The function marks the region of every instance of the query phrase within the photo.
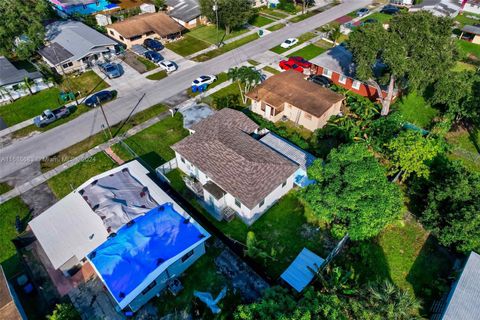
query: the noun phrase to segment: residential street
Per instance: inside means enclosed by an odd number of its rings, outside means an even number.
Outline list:
[[[118,99],[105,106],[105,112],[111,126],[128,117],[135,105],[139,103],[134,112],[141,111],[174,95],[188,88],[192,80],[203,74],[217,74],[243,62],[279,44],[287,38],[300,36],[302,34],[347,14],[352,11],[365,6],[372,2],[369,0],[345,0],[343,3],[328,10],[298,23],[289,25],[282,29],[206,62],[197,64],[187,69],[177,71],[167,78],[156,82],[152,81],[147,84],[143,81],[128,83],[128,87],[124,84],[120,87]],[[0,178],[7,176],[35,161],[56,153],[87,138],[91,135],[101,131],[105,123],[100,109],[96,109],[82,115],[75,119],[45,132],[14,143],[0,150]]]

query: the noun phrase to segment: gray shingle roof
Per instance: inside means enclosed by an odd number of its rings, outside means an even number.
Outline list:
[[[188,22],[200,16],[201,12],[198,0],[167,0],[166,2],[168,6],[173,8],[167,13],[171,16],[185,22]]]
[[[284,182],[298,169],[298,165],[277,153],[249,135],[259,127],[241,112],[230,109],[223,109],[213,115],[201,121],[192,128],[196,132],[171,147],[204,173],[221,188],[232,195],[248,208],[252,209],[263,199]]]
[[[441,320],[480,319],[480,255],[474,252],[471,252],[458,281],[450,293],[446,308]]]
[[[53,43],[52,43],[48,46],[44,47],[39,50],[39,54],[41,55],[51,63],[55,65],[59,64],[64,61],[68,60],[69,58],[73,57],[73,54],[57,43],[55,42]]]
[[[471,33],[476,35],[480,35],[480,26],[466,25],[462,28],[463,33],[464,32]]]
[[[24,81],[25,77],[32,79],[37,79],[43,76],[37,71],[33,72],[29,72],[23,69],[17,69],[8,59],[3,56],[0,56],[0,86],[4,86],[6,85],[19,83]]]

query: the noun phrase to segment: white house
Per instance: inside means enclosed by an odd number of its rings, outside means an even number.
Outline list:
[[[168,286],[192,264],[205,253],[205,241],[211,236],[148,176],[149,171],[137,161],[133,161],[92,178],[31,221],[29,225],[55,270],[63,271],[67,277],[87,263],[91,265],[110,294],[112,302],[117,310],[130,310],[135,311]]]
[[[259,133],[257,125],[244,114],[238,111],[226,108],[213,114],[190,128],[191,135],[171,147],[175,151],[178,168],[187,175],[186,184],[204,200],[213,215],[219,220],[228,217],[233,213],[250,225],[280,198],[293,188],[295,175],[299,167],[298,164],[256,139],[255,135]]]
[[[49,88],[50,84],[44,81],[43,77],[39,71],[29,72],[23,69],[17,69],[8,59],[3,56],[0,56],[0,104],[7,103],[29,94],[34,93]],[[25,84],[26,79],[32,80],[28,87]]]

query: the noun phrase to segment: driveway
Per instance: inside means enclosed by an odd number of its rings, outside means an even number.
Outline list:
[[[343,3],[323,12],[295,24],[291,24],[278,31],[261,38],[206,62],[197,64],[184,70],[179,70],[165,79],[147,84],[133,80],[128,82],[128,89],[120,90],[117,99],[109,103],[105,111],[111,125],[118,123],[127,117],[138,102],[135,112],[142,111],[155,104],[163,101],[189,87],[191,80],[203,74],[217,74],[243,62],[277,45],[290,37],[297,37],[305,33],[347,14],[352,11],[370,4],[371,0],[345,0]],[[10,174],[36,161],[40,158],[47,157],[85,139],[91,135],[101,131],[105,121],[94,110],[83,114],[74,120],[40,134],[12,144],[0,150],[0,178]]]

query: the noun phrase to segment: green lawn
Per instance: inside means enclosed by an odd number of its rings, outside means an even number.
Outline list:
[[[237,83],[232,83],[224,88],[202,99],[202,103],[203,102],[211,106],[216,109],[219,109],[227,107],[233,108],[244,107],[247,105],[243,103],[241,99],[241,95],[240,90]],[[217,99],[228,96],[230,95],[237,96],[238,98],[238,102],[233,105],[222,105],[220,106],[216,105],[216,103]]]
[[[180,112],[173,117],[168,117],[146,129],[124,140],[124,142],[148,164],[153,170],[167,161],[172,159],[175,155],[170,146],[188,136],[188,131],[183,128],[183,118]],[[129,160],[135,157],[132,155],[119,144],[112,147],[112,149],[124,160]]]
[[[419,96],[417,93],[413,92],[401,98],[394,106],[403,116],[405,120],[427,130],[432,120],[438,113],[438,111],[430,106],[423,97]]]
[[[169,49],[182,56],[188,56],[205,49],[211,46],[211,44],[202,40],[192,37],[187,33],[183,39],[176,41],[168,43],[165,46]]]
[[[15,228],[15,224],[16,216],[19,215],[25,228],[30,218],[30,210],[20,198],[16,197],[0,205],[0,263],[4,269],[6,274],[6,278],[10,278],[21,270],[19,258],[16,254],[16,250],[11,240],[17,236],[17,232]]]
[[[285,28],[285,24],[281,23],[277,23],[279,24],[276,24],[266,29],[272,32],[282,29],[284,26]]]
[[[109,170],[117,166],[115,162],[104,153],[100,152],[53,177],[47,181],[48,185],[56,197],[60,199],[64,197],[87,180],[92,177]]]
[[[6,183],[2,182],[0,182],[0,195],[5,193],[13,189],[11,186]]]
[[[466,167],[472,171],[480,172],[480,153],[475,145],[475,144],[480,145],[480,132],[472,132],[471,134],[465,130],[460,130],[456,131],[447,133],[447,140],[451,148],[449,158],[461,161],[464,165]]]
[[[274,75],[277,74],[281,73],[282,72],[274,68],[269,66],[265,66],[262,70],[263,70],[270,73]]]
[[[197,56],[193,59],[194,61],[201,62],[206,61],[215,57],[244,45],[248,43],[258,39],[259,37],[257,33],[253,33],[240,39],[233,42],[227,44],[219,48],[205,53]]]
[[[462,58],[465,59],[472,55],[478,59],[480,59],[480,45],[469,42],[464,40],[458,39],[456,40],[457,48]]]
[[[194,29],[190,30],[187,34],[188,36],[207,42],[211,44],[217,44],[221,40],[225,41],[243,34],[249,31],[247,29],[243,29],[233,30],[227,35],[224,30],[220,28],[217,34],[217,27],[214,25],[207,26],[200,26]]]
[[[253,20],[249,22],[252,25],[258,27],[262,27],[269,24],[274,22],[276,20],[273,20],[264,16],[260,15],[257,15]]]
[[[307,60],[313,59],[314,58],[326,51],[326,49],[319,47],[314,44],[310,44],[305,47],[288,55],[288,57],[295,56],[300,56]]]
[[[263,7],[258,11],[261,13],[263,13],[276,18],[281,19],[288,17],[289,14],[279,10],[272,9],[272,8]]]
[[[383,24],[388,23],[393,17],[393,15],[386,14],[384,13],[376,12],[361,19],[362,22],[368,19],[374,19]]]
[[[454,20],[459,22],[460,24],[460,29],[465,25],[475,25],[480,23],[480,15],[478,15],[471,13],[465,12],[462,14],[460,14],[456,16]],[[478,17],[478,19],[474,19],[468,16]]]
[[[253,66],[256,66],[260,64],[260,63],[252,59],[250,59],[246,61]]]
[[[458,72],[469,71],[475,72],[477,69],[477,68],[475,65],[471,64],[465,62],[457,61],[455,65],[452,69],[452,71]]]
[[[158,68],[158,65],[157,65],[151,61],[143,57],[139,56],[137,56],[136,59],[145,66],[146,70],[146,71],[150,71],[155,69]]]
[[[166,78],[168,75],[166,71],[164,70],[148,75],[146,78],[150,80],[160,80]]]
[[[278,54],[281,54],[292,49],[293,48],[313,38],[316,36],[315,34],[311,32],[307,32],[299,37],[298,40],[299,40],[297,44],[296,45],[289,48],[283,48],[279,45],[270,49],[270,51],[274,52]]]
[[[219,85],[228,80],[228,74],[225,72],[223,72],[216,75],[218,79],[207,87],[208,90],[207,91]],[[192,92],[191,88],[187,89],[186,90],[187,95],[191,97],[195,97],[202,93],[198,92]]]
[[[92,70],[89,70],[77,76],[72,76],[64,77],[60,86],[63,91],[67,91],[80,92],[79,97],[83,97],[92,93],[105,89],[110,86]],[[79,99],[79,103],[81,102]]]
[[[304,20],[313,16],[319,12],[310,11],[303,14],[298,15],[288,20],[292,23],[296,23]]]

